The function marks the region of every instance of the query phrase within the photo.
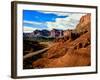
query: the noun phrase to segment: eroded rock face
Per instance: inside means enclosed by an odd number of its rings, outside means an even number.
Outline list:
[[[91,58],[90,60],[91,56],[90,52],[91,46],[91,39],[90,34],[91,36],[90,27],[91,23],[90,19],[91,21],[90,17],[91,19],[91,14],[87,14],[87,15],[81,17],[79,24],[77,25],[75,30],[71,32],[71,34],[65,37],[55,40],[53,47],[52,45],[51,47],[45,54],[44,53],[42,58],[37,60],[38,61],[33,61],[32,66],[33,64],[33,68],[37,67],[42,68],[57,67],[64,67],[79,66],[87,66],[91,65]]]
[[[82,16],[79,23],[76,27],[77,32],[81,32],[88,31],[90,32],[91,20],[91,14],[87,14],[87,15]]]

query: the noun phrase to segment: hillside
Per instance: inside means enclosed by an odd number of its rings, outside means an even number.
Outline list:
[[[34,68],[42,68],[57,67],[70,67],[74,66],[72,67],[77,66],[90,66],[91,64],[91,38],[90,26],[91,22],[90,20],[91,16],[90,14],[85,14],[87,15],[82,16],[80,20],[78,25],[77,25],[75,30],[71,30],[70,34],[68,34],[68,35],[61,38],[59,38],[53,41],[53,44],[48,51],[41,55],[43,56],[41,58],[37,60],[32,62],[33,69]]]

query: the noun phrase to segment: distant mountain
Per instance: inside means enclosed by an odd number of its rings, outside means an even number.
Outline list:
[[[46,30],[41,30],[41,35],[46,36],[50,36],[50,31]]]
[[[39,37],[59,37],[63,36],[63,30],[53,29],[50,31],[45,29],[43,30],[35,30],[31,33],[23,33],[23,37],[26,38]]]

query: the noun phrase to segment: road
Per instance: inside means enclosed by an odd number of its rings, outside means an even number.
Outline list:
[[[39,44],[44,44],[48,45],[48,47],[38,51],[29,53],[23,56],[23,59],[26,59],[35,55],[42,53],[46,51],[52,46],[52,42],[42,42]]]

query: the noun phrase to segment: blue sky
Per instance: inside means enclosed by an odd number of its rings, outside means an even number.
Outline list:
[[[68,16],[58,16],[57,14],[49,13],[44,13],[39,11],[35,11],[34,9],[34,11],[30,10],[24,10],[23,12],[24,16],[23,19],[26,20],[31,21],[38,22],[42,23],[40,22],[45,22],[50,21],[51,22],[55,22],[55,19],[58,18],[64,18]]]
[[[49,30],[54,28],[58,29],[62,29],[73,28],[74,26],[72,25],[74,25],[79,21],[78,16],[79,18],[84,14],[78,14],[80,15],[75,14],[77,15],[74,14],[74,15],[71,13],[55,12],[42,11],[30,10],[23,10],[23,22],[24,32],[32,32],[33,30],[40,29],[38,30],[47,29]]]

